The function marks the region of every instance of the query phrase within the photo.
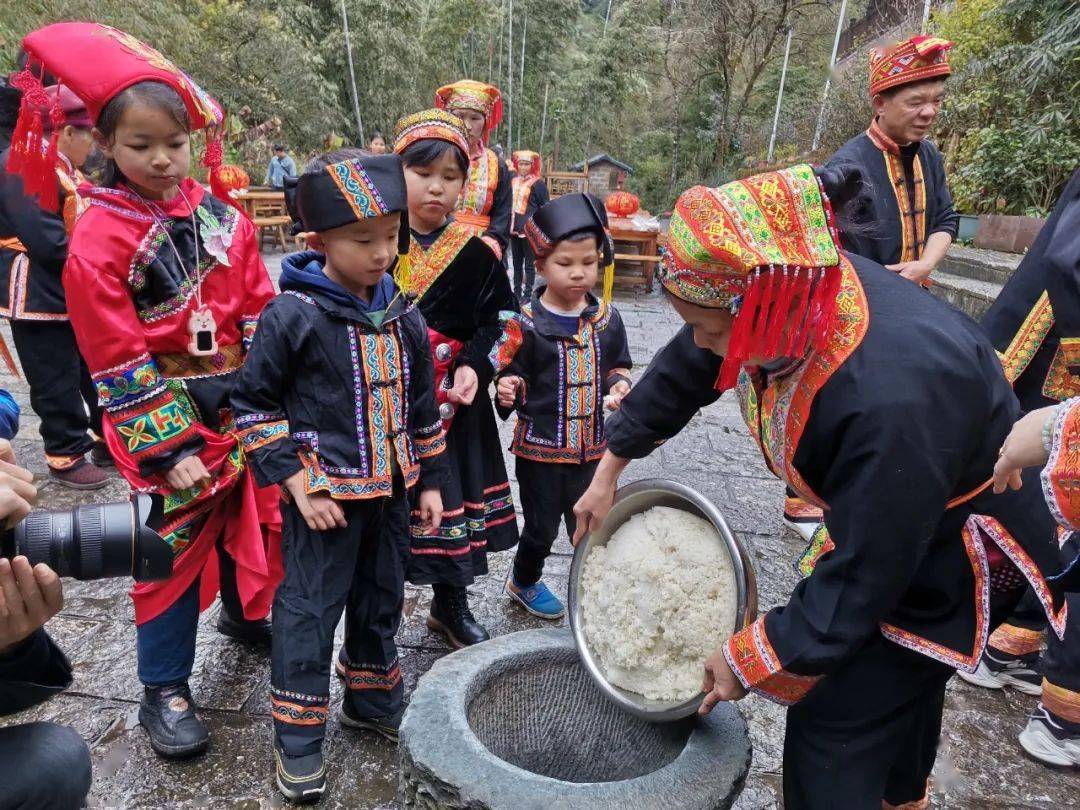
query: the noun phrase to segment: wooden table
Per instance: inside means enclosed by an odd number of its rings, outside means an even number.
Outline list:
[[[292,220],[288,213],[283,191],[267,189],[251,189],[235,197],[257,229],[259,246],[262,249],[265,236],[269,236],[277,242],[283,253],[287,250],[286,231]]]
[[[609,229],[612,239],[617,243],[621,242],[637,245],[638,253],[615,253],[616,271],[618,273],[620,263],[634,262],[641,264],[647,292],[652,292],[656,266],[659,261],[658,246],[660,235],[659,230],[643,230],[621,226],[614,222]]]

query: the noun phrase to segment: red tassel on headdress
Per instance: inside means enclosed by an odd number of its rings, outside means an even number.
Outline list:
[[[816,322],[814,326],[813,344],[816,349],[822,348],[826,343],[829,337],[829,333],[833,324],[836,310],[835,300],[838,293],[841,280],[841,271],[839,266],[825,271],[825,279],[824,290]]]
[[[774,266],[770,266],[767,274],[762,273],[762,296],[757,307],[757,315],[755,319],[752,334],[747,346],[747,356],[764,356],[768,335],[768,327],[771,321],[770,313],[773,309],[776,298],[777,275]]]
[[[224,127],[224,119],[219,127],[212,126],[207,128],[205,149],[202,163],[208,170],[210,188],[213,195],[238,210],[243,216],[248,217],[247,211],[229,194],[229,190],[220,176],[220,172],[223,162],[223,148],[221,132]]]
[[[802,336],[807,315],[808,305],[812,283],[812,278],[809,270],[806,271],[805,278],[802,278],[802,268],[797,267],[794,272],[794,276],[791,283],[794,302],[791,308],[793,314],[791,318],[787,339],[780,354],[787,357],[802,356],[795,353]]]
[[[825,281],[825,271],[819,268],[818,270],[808,269],[808,279],[807,283],[808,293],[807,303],[804,308],[805,318],[799,331],[798,337],[793,347],[793,357],[802,357],[806,351],[813,333],[815,307],[824,287]]]
[[[734,387],[743,363],[749,355],[748,349],[754,326],[755,316],[758,311],[762,292],[763,276],[759,269],[750,278],[738,313],[734,320],[726,354],[715,386],[717,390],[722,391]]]
[[[12,78],[11,85],[22,92],[20,111],[12,138],[7,172],[20,175],[25,195],[37,198],[42,208],[52,211],[56,209],[58,204],[57,178],[55,172],[57,161],[57,138],[65,118],[58,98],[52,105],[40,79],[28,68]],[[44,141],[44,127],[41,110],[48,107],[53,131],[47,148]]]
[[[779,291],[770,316],[767,332],[768,340],[764,354],[771,359],[781,355],[784,332],[784,328],[788,321],[792,299],[795,291],[792,276],[792,272],[788,265],[783,265]]]

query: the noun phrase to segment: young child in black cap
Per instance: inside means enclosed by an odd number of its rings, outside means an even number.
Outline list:
[[[519,316],[508,317],[502,338],[492,353],[492,361],[498,371],[497,396],[500,415],[508,417],[511,409],[518,411],[512,447],[525,523],[505,592],[529,612],[542,618],[558,619],[565,613],[562,603],[541,580],[544,562],[557,535],[561,518],[570,536],[575,532],[574,505],[589,484],[606,446],[603,411],[616,408],[630,388],[631,359],[622,318],[610,302],[613,278],[612,250],[604,207],[595,197],[570,193],[540,207],[524,228],[536,257],[536,267],[543,281]],[[604,265],[604,294],[599,301],[591,291],[597,280],[601,259]]]
[[[311,250],[286,256],[280,281],[282,291],[265,309],[233,399],[237,425],[259,484],[280,483],[290,502],[282,507],[284,576],[273,604],[272,698],[277,785],[290,800],[316,801],[326,788],[321,748],[328,711],[330,667],[335,627],[345,609],[345,693],[340,720],[346,726],[371,729],[395,741],[403,709],[403,689],[394,638],[402,611],[405,567],[409,552],[409,489],[419,489],[415,505],[421,520],[436,528],[441,521],[444,435],[434,396],[434,372],[424,320],[387,271],[407,274],[409,236],[405,183],[399,156],[363,156],[358,150],[341,150],[314,161],[297,183],[293,200]]]

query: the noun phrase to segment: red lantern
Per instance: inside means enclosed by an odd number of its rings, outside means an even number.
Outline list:
[[[242,167],[234,165],[223,165],[217,171],[217,175],[224,187],[226,191],[230,192],[248,188],[250,185],[250,179],[248,174]]]
[[[640,206],[639,198],[635,195],[629,192],[620,189],[611,193],[605,202],[605,206],[610,214],[619,217],[630,217],[639,210]]]

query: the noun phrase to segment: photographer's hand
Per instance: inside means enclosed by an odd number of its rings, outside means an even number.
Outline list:
[[[13,449],[9,441],[0,439],[0,520],[4,521],[5,528],[11,528],[27,516],[37,499],[37,491],[32,482],[34,477],[30,471],[17,465]]]
[[[7,653],[41,627],[63,607],[62,587],[58,575],[43,562],[32,568],[26,557],[18,556],[12,560],[0,559],[0,656]]]

